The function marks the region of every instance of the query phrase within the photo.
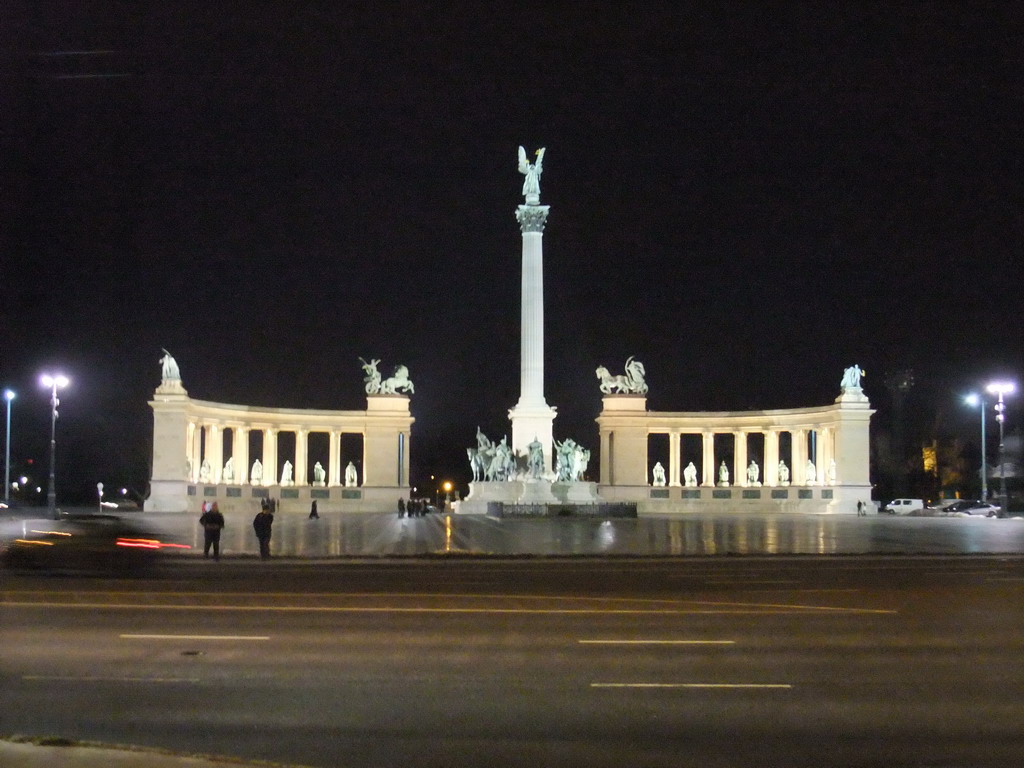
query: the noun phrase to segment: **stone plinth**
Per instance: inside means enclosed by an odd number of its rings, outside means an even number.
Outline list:
[[[560,502],[570,504],[591,504],[603,501],[599,496],[597,484],[592,482],[557,482],[551,485],[551,490]]]

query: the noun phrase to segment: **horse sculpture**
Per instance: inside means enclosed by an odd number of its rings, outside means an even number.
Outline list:
[[[645,369],[642,362],[634,360],[633,356],[629,356],[625,364],[625,375],[612,376],[606,367],[600,365],[596,370],[596,375],[600,382],[600,391],[605,394],[619,393],[638,394],[647,394],[649,389],[644,379]]]
[[[407,366],[399,365],[395,368],[394,374],[390,377],[382,381],[380,385],[380,393],[385,394],[395,394],[401,391],[410,393],[414,393],[414,387],[412,382],[409,378]]]

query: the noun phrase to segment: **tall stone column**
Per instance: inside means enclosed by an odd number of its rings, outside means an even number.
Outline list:
[[[715,487],[715,472],[714,439],[714,432],[702,432],[702,486]]]
[[[553,422],[556,410],[547,404],[544,395],[544,307],[543,284],[543,251],[542,238],[549,207],[536,204],[519,205],[515,214],[522,231],[521,300],[521,330],[520,397],[518,403],[508,412],[512,425],[512,449],[515,454],[528,454],[528,445],[536,438],[544,447],[545,472],[550,472],[552,464]]]
[[[233,427],[233,437],[232,456],[234,460],[234,470],[235,478],[234,483],[240,485],[246,485],[249,481],[248,465],[249,443],[249,431],[248,427],[240,426]]]
[[[329,450],[328,486],[335,487],[341,485],[340,456],[340,446],[341,432],[333,429],[330,433]]]
[[[746,470],[747,466],[747,433],[742,431],[737,431],[733,433],[734,437],[734,485],[744,487],[748,485]]]
[[[669,433],[669,479],[668,483],[670,487],[678,487],[681,485],[680,478],[680,448],[681,436],[678,431],[673,431]]]
[[[308,430],[302,429],[296,429],[295,434],[296,445],[295,452],[294,483],[297,486],[305,486],[309,484],[308,475]]]
[[[800,429],[791,431],[792,439],[792,463],[791,474],[793,485],[800,486],[806,485],[807,478],[806,471],[806,463],[808,458],[807,435],[807,431],[803,429]]]
[[[209,452],[210,458],[210,481],[214,484],[218,484],[220,481],[224,461],[223,456],[223,445],[224,441],[221,425],[213,425],[209,428],[208,443],[208,450],[212,445],[212,451]]]
[[[267,486],[278,485],[279,479],[277,461],[277,438],[278,430],[273,428],[264,429],[263,452],[263,485]]]
[[[768,486],[778,486],[779,444],[779,433],[775,430],[770,430],[764,433],[765,437],[765,449],[764,484]]]

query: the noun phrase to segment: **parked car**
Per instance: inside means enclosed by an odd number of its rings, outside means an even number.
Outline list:
[[[901,515],[909,515],[924,509],[924,504],[923,499],[913,499],[904,498],[900,499],[895,499],[889,502],[882,508],[881,512],[886,514]]]
[[[188,548],[188,546],[170,541],[164,536],[115,515],[101,514],[68,515],[58,520],[45,519],[23,520],[8,524],[0,541],[0,561],[5,567],[76,571],[131,571],[144,568],[152,563],[163,550],[170,548]]]
[[[961,513],[971,515],[982,515],[990,517],[998,516],[1001,507],[977,500],[960,500],[945,508],[945,512],[952,514],[955,513]]]

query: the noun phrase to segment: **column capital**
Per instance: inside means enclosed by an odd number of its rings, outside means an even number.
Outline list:
[[[516,212],[516,217],[524,234],[530,232],[542,233],[543,232],[549,210],[549,206],[545,205],[518,205]]]

